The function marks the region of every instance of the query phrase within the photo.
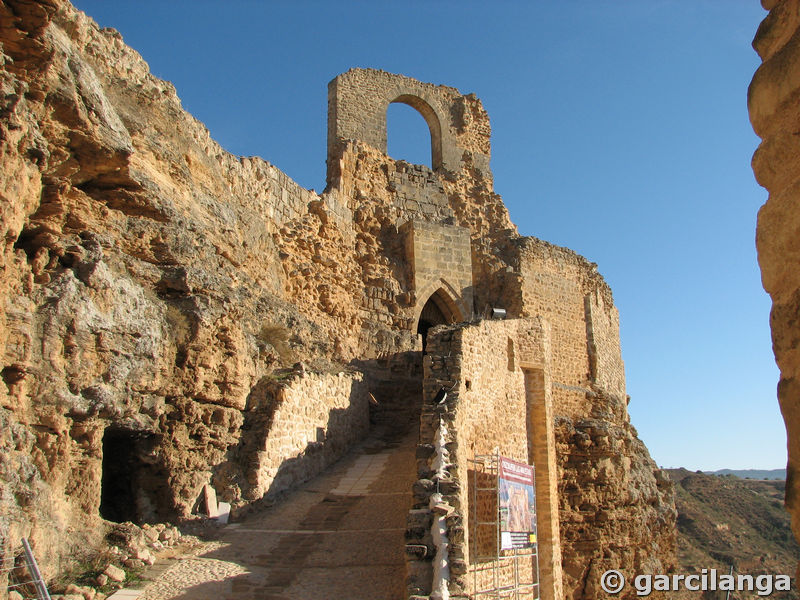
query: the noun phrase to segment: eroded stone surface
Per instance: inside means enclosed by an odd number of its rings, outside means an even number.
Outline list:
[[[775,358],[781,373],[778,389],[778,398],[786,426],[788,443],[786,506],[792,516],[792,527],[796,538],[800,541],[800,352],[800,323],[797,316],[800,312],[800,214],[797,209],[800,204],[800,111],[796,108],[800,94],[800,4],[795,0],[762,3],[770,11],[758,29],[753,45],[763,62],[755,74],[748,90],[748,105],[752,127],[763,140],[753,156],[752,165],[757,181],[769,191],[768,201],[759,209],[756,242],[763,286],[773,300],[770,321]]]

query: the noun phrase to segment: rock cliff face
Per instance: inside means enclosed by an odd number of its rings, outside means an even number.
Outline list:
[[[800,96],[800,4],[795,0],[763,0],[762,5],[770,11],[758,29],[753,44],[763,63],[754,76],[748,92],[748,104],[751,122],[762,142],[753,157],[752,165],[757,181],[769,191],[768,200],[759,212],[756,239],[763,286],[773,300],[770,320],[775,358],[781,373],[777,396],[787,429],[788,451],[786,506],[792,516],[792,527],[796,538],[800,541],[800,353],[800,320],[800,238],[797,231],[800,226],[800,114],[797,103]]]
[[[0,388],[0,537],[3,555],[13,554],[19,537],[30,537],[49,577],[75,546],[96,547],[106,521],[179,519],[191,516],[204,485],[211,483],[236,508],[276,493],[324,469],[366,432],[372,398],[421,387],[420,351],[429,327],[473,320],[490,307],[507,307],[509,327],[468,329],[478,357],[494,347],[484,362],[467,361],[460,408],[453,404],[451,418],[466,423],[462,441],[488,445],[467,402],[498,396],[486,414],[495,414],[513,395],[519,459],[541,459],[547,472],[552,550],[549,571],[556,597],[562,597],[561,544],[563,548],[563,590],[572,598],[590,598],[600,563],[628,570],[667,570],[674,562],[674,509],[669,490],[628,422],[616,308],[595,266],[570,251],[518,235],[491,181],[488,116],[475,96],[378,71],[352,70],[330,82],[328,188],[321,196],[300,187],[267,161],[226,154],[202,125],[184,111],[172,85],[151,76],[145,62],[111,29],[102,29],[64,0],[6,0],[0,7],[0,344],[3,383]],[[378,126],[392,100],[409,103],[422,113],[432,130],[434,169],[390,160]],[[526,369],[533,370],[539,396],[553,406],[536,424],[547,443],[527,448]],[[413,415],[417,407],[382,405],[372,419]],[[427,396],[444,385],[428,367]],[[421,438],[434,435],[431,423],[422,421]],[[502,373],[505,397],[490,382]]]
[[[151,76],[145,63],[113,30],[103,30],[65,2],[9,2],[2,5],[2,120],[0,124],[0,205],[3,246],[0,269],[0,344],[4,350],[0,424],[3,505],[1,534],[5,541],[31,535],[46,565],[65,551],[65,543],[98,530],[90,525],[98,519],[104,431],[112,427],[134,439],[152,438],[140,457],[154,478],[144,516],[164,518],[189,514],[199,486],[240,442],[242,422],[265,376],[299,360],[323,362],[335,355],[352,358],[347,319],[328,317],[323,331],[294,306],[298,277],[283,267],[281,251],[291,242],[273,233],[294,215],[292,202],[305,206],[321,201],[262,160],[233,158],[211,140],[206,129],[183,110],[172,86]],[[322,223],[322,207],[295,228],[301,234],[312,226],[316,247],[342,243],[334,225]],[[337,279],[333,265],[314,270],[322,282]]]
[[[625,410],[619,397],[600,392],[591,396],[592,412],[579,420],[561,416],[556,418],[555,432],[560,471],[562,478],[560,488],[560,515],[564,579],[564,587],[582,594],[570,597],[603,598],[608,597],[599,584],[601,573],[625,564],[626,573],[669,573],[677,566],[673,558],[676,549],[675,530],[676,513],[673,503],[673,486],[666,475],[656,467],[636,433],[625,417]]]

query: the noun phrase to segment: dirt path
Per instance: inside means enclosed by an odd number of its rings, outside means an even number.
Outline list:
[[[218,539],[205,543],[196,555],[179,560],[145,588],[139,600],[330,600],[344,598],[351,600],[401,600],[405,591],[404,536],[406,515],[411,503],[410,487],[415,478],[415,455],[416,431],[405,435],[375,434],[327,471],[290,494],[273,507],[251,514],[221,530]]]

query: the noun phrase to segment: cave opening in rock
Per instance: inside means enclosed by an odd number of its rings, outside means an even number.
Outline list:
[[[100,514],[106,520],[120,523],[128,521],[139,523],[158,520],[159,489],[158,480],[158,471],[153,450],[157,438],[152,433],[114,428],[107,428],[104,434],[103,445]]]

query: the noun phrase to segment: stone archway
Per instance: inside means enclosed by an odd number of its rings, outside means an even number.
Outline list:
[[[422,336],[422,348],[425,352],[428,330],[437,325],[455,323],[463,320],[464,317],[456,303],[443,288],[439,288],[430,295],[421,310],[417,320],[417,326],[416,330],[417,334]]]
[[[431,166],[435,171],[442,167],[442,129],[440,119],[430,104],[418,96],[410,94],[402,94],[390,101],[389,105],[397,103],[405,104],[415,109],[425,120],[429,128],[431,139]]]
[[[346,140],[359,140],[386,154],[387,148],[386,110],[391,103],[403,103],[417,109],[426,121],[431,132],[432,154],[432,167],[434,171],[443,170],[456,173],[464,166],[466,156],[470,166],[490,174],[490,127],[488,116],[479,100],[472,94],[464,95],[454,88],[421,82],[409,77],[371,69],[352,69],[332,79],[328,87],[328,183],[333,183],[338,172],[337,161],[341,158],[342,142]]]

